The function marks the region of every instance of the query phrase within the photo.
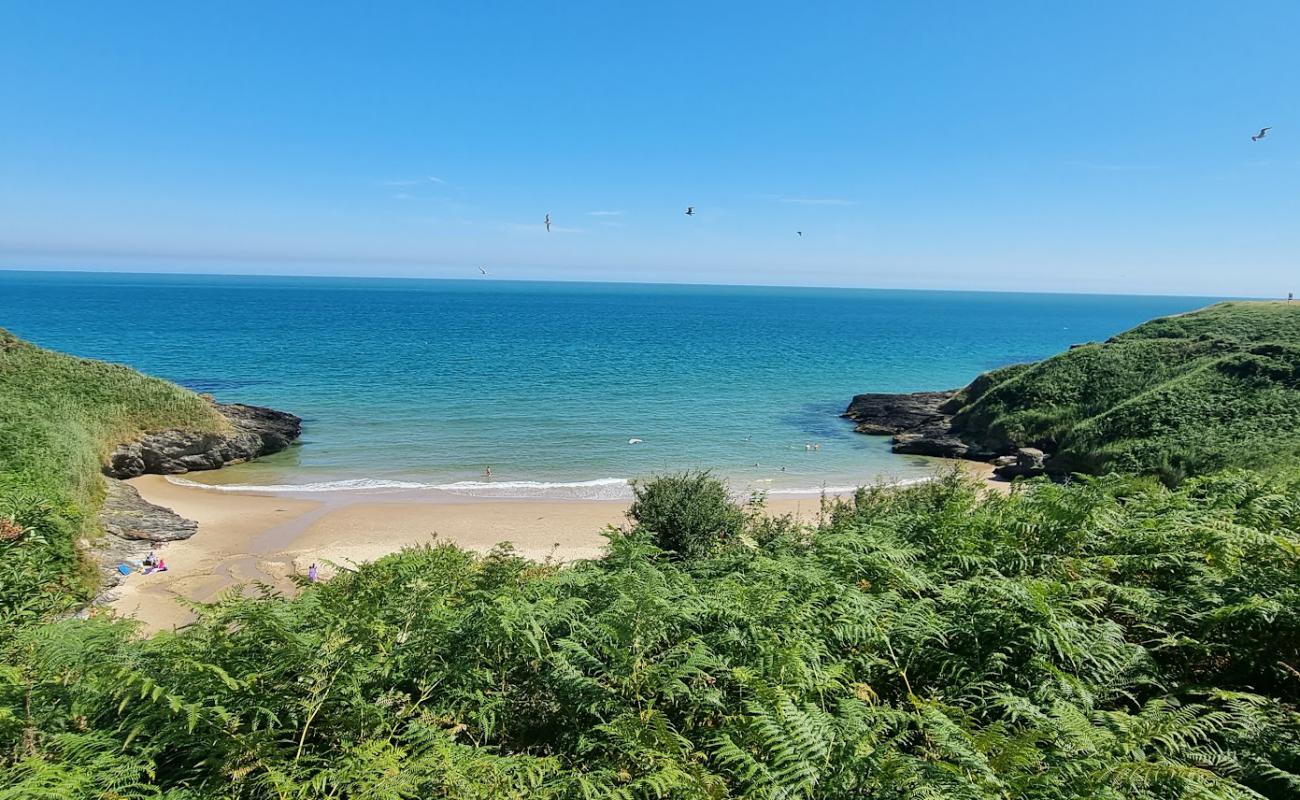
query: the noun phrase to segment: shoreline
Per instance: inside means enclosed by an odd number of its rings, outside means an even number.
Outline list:
[[[346,497],[403,501],[451,503],[462,502],[629,502],[633,496],[632,485],[642,478],[602,478],[561,481],[528,479],[428,481],[388,478],[332,478],[297,483],[261,482],[241,471],[238,482],[222,480],[245,467],[240,465],[235,468],[177,475],[161,476],[174,485],[214,492],[317,500]],[[757,492],[774,499],[799,498],[849,494],[863,484],[860,476],[837,476],[818,484],[816,480],[775,482],[772,478],[753,479],[742,476],[717,475],[731,487],[734,496],[743,498]],[[869,483],[903,486],[926,481],[950,459],[916,456],[915,460],[925,462],[917,469],[899,474],[884,472],[872,476]]]
[[[293,575],[305,574],[310,563],[317,563],[324,579],[337,568],[372,561],[407,547],[440,540],[483,554],[502,542],[510,542],[519,554],[530,559],[570,561],[599,557],[605,548],[604,529],[625,527],[630,499],[598,500],[389,495],[360,492],[301,494],[216,490],[175,483],[160,475],[145,475],[128,481],[147,502],[169,509],[199,525],[193,537],[158,546],[157,552],[169,565],[166,573],[133,574],[114,590],[106,606],[118,615],[137,619],[146,631],[169,630],[187,624],[193,616],[182,600],[207,602],[238,586],[250,592],[258,582],[285,593],[294,592]],[[764,508],[768,515],[792,514],[804,522],[816,522],[822,507],[822,495],[768,496]],[[960,467],[1002,492],[1010,485],[993,481],[988,466],[968,462]]]

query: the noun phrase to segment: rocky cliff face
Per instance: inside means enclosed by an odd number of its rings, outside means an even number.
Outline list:
[[[180,516],[170,509],[154,505],[144,500],[133,486],[118,480],[110,479],[105,481],[106,496],[98,514],[106,535],[97,543],[93,554],[100,567],[102,593],[94,603],[101,604],[111,599],[113,590],[125,579],[117,570],[117,565],[124,562],[140,562],[157,544],[189,538],[197,532],[197,523]]]
[[[138,562],[154,547],[167,542],[188,538],[197,532],[197,524],[168,509],[146,502],[133,486],[118,480],[146,474],[173,474],[217,468],[283,450],[301,434],[301,419],[294,415],[266,408],[239,404],[213,404],[231,425],[231,432],[223,435],[171,430],[148,434],[137,441],[118,445],[104,468],[106,496],[98,514],[106,533],[95,552],[103,578],[104,592],[96,599],[95,604],[107,602],[123,579],[116,567],[122,562]]]
[[[214,469],[283,450],[301,434],[301,419],[294,415],[267,408],[237,404],[216,404],[216,408],[231,424],[233,432],[225,435],[172,430],[148,434],[137,441],[119,445],[111,455],[103,472],[110,477],[124,479],[146,474],[177,474],[192,471]]]
[[[955,391],[939,392],[921,392],[906,394],[869,393],[856,395],[842,416],[857,422],[857,431],[869,435],[893,435],[943,420],[948,416],[940,409],[956,395]]]
[[[947,412],[947,407],[957,391],[904,393],[902,394],[867,393],[855,396],[843,416],[856,422],[858,432],[870,435],[888,435],[893,437],[893,452],[955,458],[970,457],[971,447],[951,430],[951,414]]]
[[[1004,478],[1027,477],[1043,474],[1045,470],[1045,456],[1042,451],[1023,448],[1015,453],[1005,454],[986,452],[966,441],[953,429],[952,420],[959,391],[952,391],[899,394],[868,393],[855,396],[843,415],[857,423],[856,431],[864,434],[892,436],[892,450],[897,453],[985,461],[992,461],[996,466],[995,472]]]

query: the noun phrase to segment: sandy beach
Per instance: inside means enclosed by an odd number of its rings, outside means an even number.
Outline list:
[[[158,548],[169,569],[165,572],[128,577],[109,606],[119,615],[136,617],[147,631],[171,629],[185,624],[193,617],[183,601],[210,601],[238,586],[249,592],[260,582],[285,592],[293,591],[292,574],[304,574],[311,563],[316,562],[324,579],[336,568],[367,562],[412,545],[444,540],[481,553],[505,541],[527,558],[570,560],[599,557],[604,545],[603,529],[625,526],[628,501],[557,501],[444,498],[416,502],[390,499],[383,496],[330,495],[324,499],[219,491],[177,485],[160,476],[148,475],[129,481],[146,500],[197,522],[200,530],[193,537]],[[818,496],[769,498],[765,509],[772,515],[790,514],[814,523],[822,506]],[[992,473],[985,465],[970,463],[962,467],[984,479]],[[1004,489],[1008,484],[990,483]]]

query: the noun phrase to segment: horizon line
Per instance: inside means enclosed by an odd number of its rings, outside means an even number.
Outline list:
[[[1272,300],[1277,298],[1254,295],[1226,295],[1181,293],[1075,291],[1008,289],[956,289],[940,288],[789,284],[783,283],[732,283],[631,280],[595,280],[560,278],[546,278],[454,277],[432,276],[287,273],[274,272],[260,273],[160,270],[13,267],[0,265],[0,272],[16,273],[94,275],[177,276],[228,278],[277,278],[317,280],[408,281],[439,281],[443,282],[602,285],[631,286],[672,286],[714,288],[814,289],[856,291],[949,293],[954,294],[1011,294],[1104,297],[1162,297],[1216,300]]]

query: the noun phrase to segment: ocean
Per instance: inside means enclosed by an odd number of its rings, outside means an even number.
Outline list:
[[[858,435],[840,415],[855,393],[930,390],[962,386],[985,370],[1053,355],[1074,343],[1104,339],[1146,320],[1207,305],[1213,298],[1034,294],[444,280],[264,277],[0,271],[0,326],[49,349],[126,364],[226,401],[272,406],[305,418],[302,444],[255,463],[185,477],[219,487],[304,491],[439,492],[486,497],[614,498],[628,496],[628,480],[689,468],[713,470],[740,492],[813,493],[887,480],[912,480],[933,472],[935,461],[889,453],[888,439]]]

